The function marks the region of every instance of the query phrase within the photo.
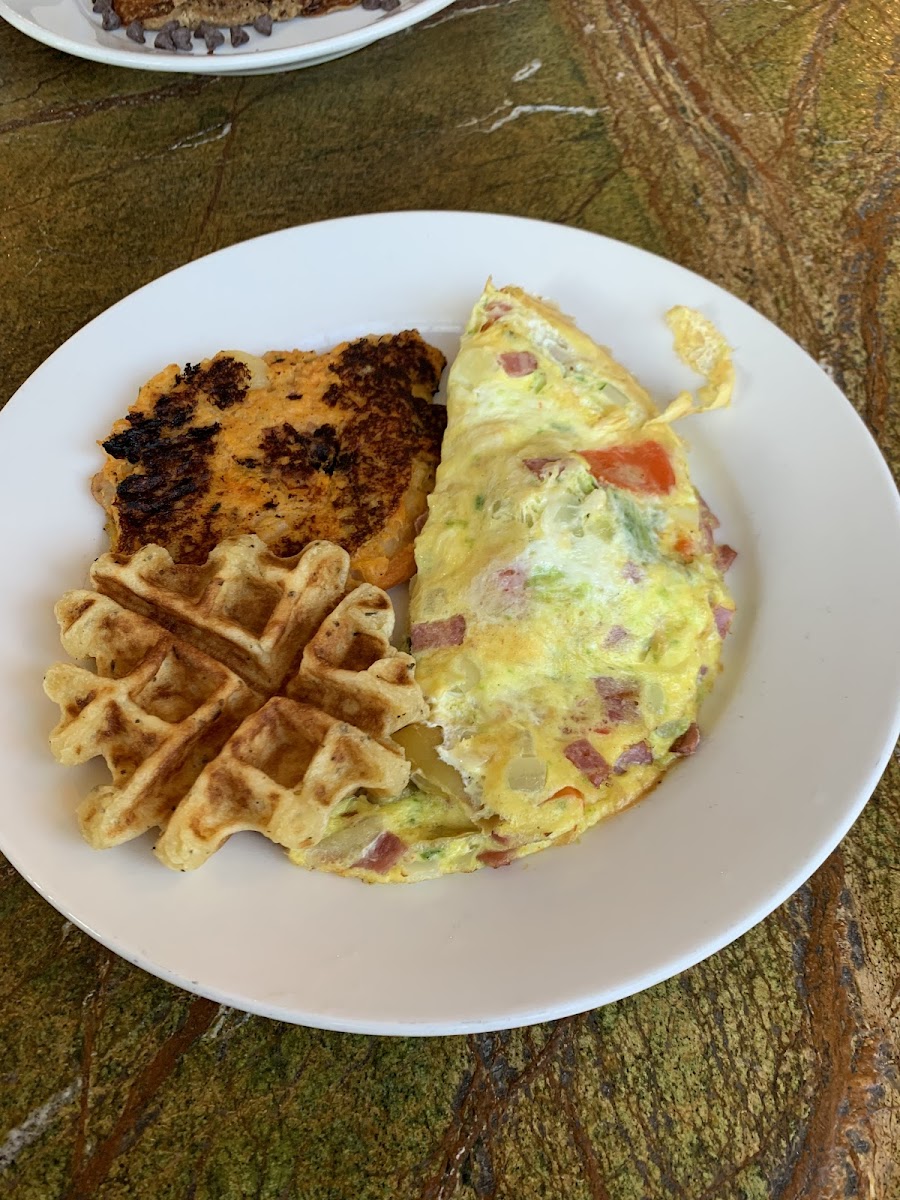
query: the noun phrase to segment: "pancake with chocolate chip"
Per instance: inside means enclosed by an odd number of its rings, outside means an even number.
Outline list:
[[[414,570],[413,543],[417,519],[424,514],[440,452],[446,409],[432,402],[446,360],[414,330],[395,335],[365,337],[320,355],[307,351],[271,352],[260,358],[239,352],[222,352],[198,365],[169,366],[143,386],[134,405],[101,443],[109,458],[93,480],[93,495],[104,508],[113,552],[129,555],[145,543],[164,545],[177,563],[200,563],[223,537],[255,532],[277,555],[293,555],[312,540],[334,541],[348,550],[355,573],[375,586],[390,587],[409,578]]]
[[[173,19],[189,30],[205,24],[226,27],[252,23],[261,18],[269,17],[273,20],[285,20],[297,17],[321,16],[329,12],[356,6],[357,0],[113,0],[113,8],[124,26],[138,19],[148,29],[160,29]]]

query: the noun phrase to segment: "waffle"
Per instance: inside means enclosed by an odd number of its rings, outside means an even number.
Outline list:
[[[385,737],[414,721],[425,720],[428,710],[420,689],[414,679],[415,664],[413,658],[394,649],[389,640],[394,624],[393,610],[388,596],[378,588],[364,583],[346,597],[325,619],[304,649],[299,670],[287,686],[286,694],[294,699],[317,704],[334,716],[352,723],[375,737]]]
[[[149,618],[225,664],[253,686],[270,694],[276,692],[306,643],[346,590],[350,555],[334,543],[315,542],[292,558],[277,558],[255,534],[225,540],[214,548],[203,565],[175,565],[169,552],[157,545],[144,546],[128,559],[106,553],[94,562],[90,575],[92,585],[127,608]]]
[[[129,558],[103,555],[90,571],[94,590],[69,591],[55,607],[64,649],[76,660],[93,660],[93,665],[57,664],[46,673],[44,690],[61,708],[60,721],[51,735],[51,751],[66,766],[102,756],[111,771],[112,781],[94,789],[78,808],[84,838],[95,848],[111,847],[158,827],[157,855],[167,866],[185,870],[201,865],[234,831],[254,829],[293,852],[316,844],[338,804],[360,793],[376,800],[397,795],[408,783],[409,763],[387,735],[425,713],[424,699],[413,677],[413,660],[390,645],[393,615],[388,596],[366,584],[347,592],[348,555],[331,543],[316,543],[289,559],[277,559],[254,534],[222,541],[201,566],[178,566],[160,546],[146,546]]]

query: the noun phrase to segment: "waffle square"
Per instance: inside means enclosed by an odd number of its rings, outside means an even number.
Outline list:
[[[352,723],[376,737],[385,737],[406,725],[427,718],[428,709],[421,691],[414,679],[415,661],[411,656],[395,649],[389,641],[395,622],[390,598],[376,587],[364,583],[347,595],[323,621],[305,647],[297,674],[287,684],[286,695],[310,703],[317,703],[330,714]]]
[[[254,534],[220,541],[201,565],[177,565],[167,551],[158,545],[147,545],[126,559],[108,553],[95,560],[90,575],[92,586],[132,611],[140,613],[227,665],[253,686],[270,694],[277,690],[307,641],[346,591],[350,555],[334,543],[314,542],[291,558],[279,558]]]

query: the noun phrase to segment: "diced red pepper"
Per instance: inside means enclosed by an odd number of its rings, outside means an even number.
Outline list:
[[[667,452],[658,442],[650,441],[611,447],[605,449],[580,451],[581,456],[586,460],[593,476],[600,482],[640,494],[661,495],[670,492],[676,483],[676,476]]]

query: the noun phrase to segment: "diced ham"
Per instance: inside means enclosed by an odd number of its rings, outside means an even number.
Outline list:
[[[431,648],[455,646],[463,643],[466,631],[465,617],[459,613],[446,619],[415,624],[411,630],[411,645],[413,652]]]
[[[724,639],[730,629],[734,616],[734,610],[724,606],[715,606],[713,610],[713,614],[719,636]]]
[[[607,780],[610,770],[609,765],[602,755],[585,739],[580,739],[564,748],[564,753],[567,758],[595,787],[599,787]]]
[[[607,722],[612,725],[636,721],[639,715],[639,694],[632,682],[603,676],[594,678],[594,683],[598,693],[605,702]]]
[[[485,306],[485,320],[480,327],[482,331],[486,330],[492,325],[502,316],[511,311],[512,307],[509,303],[499,300],[492,300]]]
[[[669,749],[671,753],[684,757],[692,755],[697,749],[700,743],[701,737],[699,728],[697,724],[693,723],[689,728],[672,743]]]
[[[606,716],[609,723],[613,725],[637,722],[639,715],[638,697],[633,694],[624,694],[619,696],[606,698]]]
[[[520,567],[502,568],[496,575],[498,588],[503,593],[517,597],[522,595],[525,582],[525,570]]]
[[[715,547],[715,564],[717,569],[723,574],[727,571],[737,557],[737,551],[727,545],[723,544]]]
[[[510,351],[498,354],[498,360],[502,368],[507,375],[514,378],[524,377],[533,373],[538,367],[538,358],[529,351]]]
[[[560,460],[556,458],[544,457],[537,457],[533,458],[524,459],[523,462],[526,468],[542,479],[547,472],[547,468]]]
[[[653,760],[651,748],[648,742],[644,740],[636,743],[624,750],[617,759],[613,768],[614,773],[623,774],[629,766],[638,765],[650,765]]]
[[[483,851],[477,856],[478,861],[493,868],[497,868],[508,865],[514,860],[514,852],[511,850],[502,850],[500,851]]]
[[[600,676],[594,678],[593,682],[599,695],[605,699],[620,694],[625,686],[622,681],[611,677]],[[626,690],[632,691],[631,685],[627,685]]]
[[[705,500],[699,492],[695,492],[697,497],[701,512],[701,523],[709,524],[712,529],[718,528],[720,524],[719,520],[709,507]]]
[[[713,537],[714,531],[720,524],[719,520],[711,510],[700,493],[696,492],[700,510],[700,518],[699,522],[701,534],[701,542],[703,550],[709,554],[714,550],[714,542]]]
[[[365,869],[378,873],[385,873],[398,862],[407,849],[407,844],[390,831],[383,831],[369,846],[361,857],[351,865],[355,868]]]
[[[644,575],[637,565],[629,561],[623,567],[621,573],[622,577],[631,582],[635,583],[639,583],[643,580]]]
[[[614,625],[609,630],[604,640],[603,645],[604,649],[610,649],[631,637],[626,629],[619,625]]]

